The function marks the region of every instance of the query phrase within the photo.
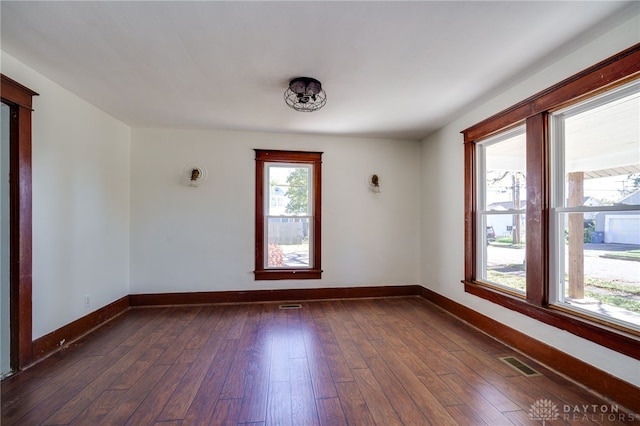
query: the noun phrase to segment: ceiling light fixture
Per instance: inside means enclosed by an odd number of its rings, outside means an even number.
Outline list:
[[[326,95],[319,80],[307,77],[299,77],[291,80],[288,88],[284,94],[284,99],[288,106],[297,111],[304,112],[311,112],[321,109],[326,103]]]

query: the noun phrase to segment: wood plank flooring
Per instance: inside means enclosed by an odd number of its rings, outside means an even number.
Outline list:
[[[519,425],[542,424],[603,425],[634,423],[634,415],[616,406],[503,345],[419,297],[388,298],[302,302],[302,309],[280,309],[277,303],[149,308],[131,309],[88,336],[29,369],[1,382],[1,425],[13,425],[375,425]],[[514,356],[543,374],[528,378],[498,359],[504,356]],[[531,408],[544,401],[553,406],[532,420]],[[599,406],[575,411],[575,406]]]

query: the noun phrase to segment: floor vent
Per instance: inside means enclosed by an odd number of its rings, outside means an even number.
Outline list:
[[[279,309],[301,309],[303,305],[299,304],[281,304],[283,305],[279,305]]]
[[[498,358],[519,372],[528,377],[537,376],[542,375],[540,373],[513,356],[505,357]]]

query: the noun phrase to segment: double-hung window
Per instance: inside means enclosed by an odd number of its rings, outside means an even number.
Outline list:
[[[317,279],[321,277],[320,254],[321,220],[320,210],[321,190],[321,153],[317,152],[256,150],[256,221],[255,276],[256,280],[299,279]]]
[[[524,294],[526,289],[525,274],[525,220],[526,216],[524,206],[526,186],[526,175],[525,126],[519,126],[488,138],[476,144],[477,164],[477,193],[478,229],[485,232],[480,232],[476,243],[478,256],[477,268],[477,277],[487,283],[516,294]]]
[[[575,75],[463,131],[465,147],[465,276],[463,281],[466,291],[640,360],[640,261],[640,48],[638,44]]]
[[[551,222],[552,230],[550,296],[550,303],[584,315],[640,330],[640,232],[640,79],[550,114],[551,144]]]

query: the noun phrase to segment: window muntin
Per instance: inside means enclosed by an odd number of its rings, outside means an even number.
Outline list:
[[[640,330],[640,262],[632,261],[640,252],[640,81],[635,81],[573,106],[557,111],[551,115],[551,152],[552,166],[551,207],[552,231],[550,301],[554,305],[626,327]]]
[[[254,274],[256,280],[304,279],[321,279],[321,163],[322,152],[263,150],[256,149],[256,174],[255,257],[255,267]]]
[[[518,294],[526,294],[525,271],[525,243],[526,163],[525,126],[519,126],[513,129],[495,135],[476,144],[478,181],[477,198],[477,219],[478,223],[476,241],[478,258],[476,274],[477,279]]]

